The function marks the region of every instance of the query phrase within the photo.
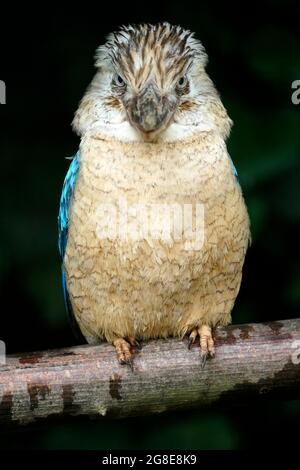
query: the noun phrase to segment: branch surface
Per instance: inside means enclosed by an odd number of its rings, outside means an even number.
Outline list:
[[[295,319],[268,323],[235,325],[224,328],[217,328],[214,333],[216,349],[216,357],[208,361],[202,370],[198,343],[188,350],[187,339],[154,340],[143,342],[141,351],[135,351],[134,368],[118,365],[114,348],[106,342],[96,346],[78,346],[70,348],[8,356],[6,364],[0,366],[0,423],[26,424],[39,419],[54,416],[81,415],[115,418],[157,413],[173,410],[195,408],[216,404],[229,406],[248,402],[252,399],[276,398],[287,399],[300,397],[300,319]]]

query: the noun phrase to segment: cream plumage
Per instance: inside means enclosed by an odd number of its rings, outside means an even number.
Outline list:
[[[215,353],[211,329],[217,325],[227,325],[231,320],[231,311],[240,287],[244,259],[250,237],[249,221],[241,190],[225,145],[231,122],[205,69],[207,58],[202,45],[189,31],[164,23],[157,25],[128,26],[109,36],[106,44],[98,49],[96,56],[97,72],[76,113],[73,125],[81,137],[80,150],[66,180],[63,192],[60,219],[61,249],[63,260],[63,276],[69,304],[81,330],[88,342],[93,344],[105,339],[115,345],[120,362],[131,362],[131,345],[142,339],[189,334],[192,343],[199,335],[202,359]],[[192,245],[181,225],[179,238],[170,232],[168,238],[153,236],[149,230],[136,238],[121,233],[123,214],[116,214],[113,209],[120,210],[120,201],[125,201],[130,210],[127,215],[130,222],[140,228],[135,204],[142,204],[143,208],[201,206],[203,237],[200,246]],[[156,224],[166,225],[166,221],[156,213]],[[112,232],[117,219],[119,231]]]

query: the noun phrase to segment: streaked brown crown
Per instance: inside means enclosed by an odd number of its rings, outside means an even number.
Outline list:
[[[161,23],[156,25],[146,24],[122,27],[119,31],[110,34],[105,45],[98,48],[96,56],[96,66],[100,66],[110,59],[114,67],[122,76],[125,80],[129,80],[137,89],[145,82],[150,74],[154,72],[158,84],[162,87],[182,76],[192,63],[193,59],[197,57],[199,62],[205,65],[207,58],[202,43],[193,37],[193,33],[178,26],[173,26],[168,23]]]

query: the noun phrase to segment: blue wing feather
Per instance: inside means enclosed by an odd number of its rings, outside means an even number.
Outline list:
[[[67,244],[68,228],[69,218],[69,214],[70,206],[76,183],[79,167],[80,155],[78,151],[72,160],[72,161],[64,181],[60,202],[58,221],[59,236],[58,240],[59,250],[62,262],[63,262],[65,251]]]
[[[68,292],[66,278],[63,263],[65,253],[68,239],[68,235],[69,213],[78,173],[80,160],[80,154],[78,150],[72,161],[64,181],[60,202],[58,221],[58,244],[62,265],[62,284],[65,304],[69,320],[76,336],[80,339],[83,339],[78,326],[74,317]]]
[[[238,173],[234,164],[231,158],[232,157],[228,157],[230,158],[230,160],[232,171],[237,180],[238,181],[239,181],[238,174]]]

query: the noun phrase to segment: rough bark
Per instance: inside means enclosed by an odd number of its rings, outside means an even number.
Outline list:
[[[24,424],[51,416],[84,415],[115,418],[199,407],[217,404],[230,406],[247,402],[252,399],[261,399],[272,397],[288,399],[300,396],[300,319],[270,322],[269,323],[236,325],[215,330],[216,357],[209,359],[202,370],[198,343],[188,350],[187,339],[154,340],[143,343],[141,351],[136,351],[133,370],[128,366],[118,364],[114,349],[110,344],[104,343],[97,346],[85,346],[8,356],[5,365],[0,365],[0,423]]]

